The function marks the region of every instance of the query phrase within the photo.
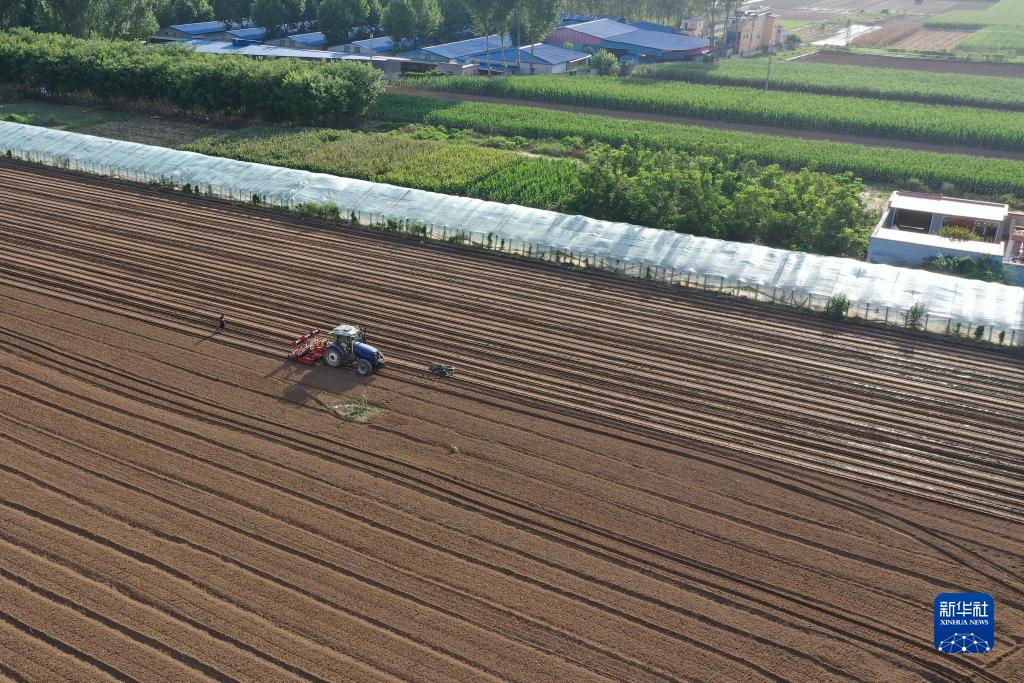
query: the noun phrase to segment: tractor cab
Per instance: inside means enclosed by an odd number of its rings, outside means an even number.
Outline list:
[[[328,333],[331,343],[337,345],[340,349],[345,350],[351,354],[355,344],[364,341],[364,332],[360,327],[353,325],[341,324]]]
[[[362,328],[353,325],[341,324],[327,334],[329,342],[323,353],[324,364],[335,368],[354,363],[357,371],[360,375],[366,376],[375,372],[385,365],[384,355],[365,341],[365,334]]]

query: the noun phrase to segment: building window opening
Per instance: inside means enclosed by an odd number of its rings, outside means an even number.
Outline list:
[[[932,218],[932,214],[927,212],[914,211],[903,209],[897,209],[893,221],[893,227],[897,229],[916,232],[928,233],[930,229]]]

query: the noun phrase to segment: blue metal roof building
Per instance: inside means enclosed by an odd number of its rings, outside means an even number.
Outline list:
[[[266,28],[260,27],[252,27],[250,28],[243,28],[226,31],[226,33],[229,39],[236,41],[258,43],[264,40],[268,32]]]
[[[380,36],[369,39],[358,40],[347,44],[332,46],[330,50],[354,54],[373,55],[387,53],[393,50],[396,46],[394,40],[389,36]]]
[[[299,49],[325,49],[327,46],[327,37],[321,32],[312,32],[290,35],[272,40],[266,41],[268,45],[274,45],[284,47]]]
[[[480,37],[438,45],[422,47],[401,53],[397,56],[406,58],[433,61],[467,61],[469,57],[486,52],[489,47],[494,54],[501,50],[501,36],[496,34],[488,37]],[[506,34],[504,38],[505,45],[511,44],[510,37]]]
[[[619,16],[605,15],[592,15],[573,13],[561,13],[560,18],[560,26],[583,23],[605,19],[610,19],[615,21],[624,22],[625,18]]]
[[[628,24],[640,30],[647,30],[665,33],[675,33],[672,27],[667,26],[646,21],[635,21]]]
[[[236,55],[255,57],[282,58],[295,58],[311,60],[337,60],[350,59],[355,56],[335,52],[289,48],[252,43],[244,43],[210,40],[195,40],[184,43],[199,52],[206,53]]]
[[[641,29],[633,25],[606,19],[559,27],[549,35],[546,42],[555,45],[570,45],[594,49],[606,49],[629,61],[639,62],[648,61],[683,61],[706,53],[710,46],[710,40],[675,33],[670,31]]]
[[[221,21],[202,22],[172,25],[161,29],[154,34],[154,40],[161,42],[190,40],[203,38],[207,39],[224,37],[226,29],[225,23]]]
[[[538,43],[532,46],[508,47],[503,51],[495,48],[490,54],[485,52],[469,56],[468,59],[479,64],[482,70],[503,73],[516,73],[522,64],[521,74],[541,74],[566,73],[580,70],[589,67],[590,53],[571,50],[543,43]]]

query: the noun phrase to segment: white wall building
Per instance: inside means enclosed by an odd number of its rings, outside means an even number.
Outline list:
[[[890,197],[885,212],[870,237],[867,260],[872,263],[920,266],[923,260],[934,255],[983,257],[1002,262],[1009,281],[1016,284],[1024,284],[1024,265],[1020,264],[1024,256],[1024,213],[1010,211],[1007,204],[952,198],[939,195],[894,191]],[[940,234],[943,228],[953,226],[964,228],[973,232],[977,237],[977,241],[948,239]]]

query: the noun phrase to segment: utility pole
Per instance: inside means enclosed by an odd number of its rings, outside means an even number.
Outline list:
[[[772,46],[769,46],[768,51],[768,58],[767,71],[765,85],[765,91],[769,90],[770,77],[771,77],[772,60],[774,52]]]

